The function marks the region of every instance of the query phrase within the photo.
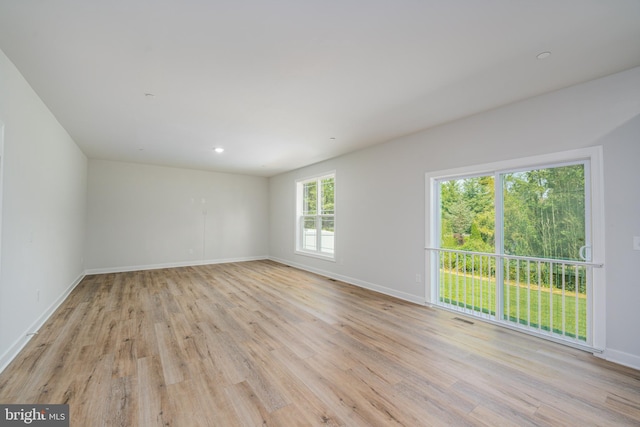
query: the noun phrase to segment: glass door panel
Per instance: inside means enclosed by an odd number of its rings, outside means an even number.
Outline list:
[[[438,304],[473,315],[525,328],[539,333],[583,342],[588,341],[589,331],[588,321],[590,301],[590,267],[587,262],[590,252],[589,175],[588,161],[513,171],[497,172],[491,175],[438,180],[439,219],[438,280]]]

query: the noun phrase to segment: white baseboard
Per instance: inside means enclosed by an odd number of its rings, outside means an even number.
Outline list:
[[[601,357],[608,361],[632,368],[640,371],[640,356],[635,355],[616,350],[607,349],[601,354],[595,356]]]
[[[410,302],[421,305],[426,305],[425,298],[414,295],[361,280],[333,273],[329,271],[318,269],[304,265],[273,257],[269,257],[270,260],[286,265],[321,275],[330,278],[363,288],[387,295]]]
[[[128,272],[136,271],[151,270],[169,268],[185,267],[216,264],[251,261],[264,260],[269,258],[265,255],[263,256],[232,258],[209,260],[195,260],[180,262],[176,262],[155,264],[101,268],[91,269],[87,269],[84,274],[88,275]]]
[[[33,336],[43,325],[65,300],[86,275],[82,272],[67,288],[36,320],[28,329],[21,334],[21,335],[0,358],[0,372],[2,372],[20,352]]]

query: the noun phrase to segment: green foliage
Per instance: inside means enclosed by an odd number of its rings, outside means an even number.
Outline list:
[[[493,252],[494,242],[494,185],[492,176],[478,177],[446,181],[441,183],[440,188],[441,210],[441,247],[449,249],[458,249],[477,252]]]
[[[585,188],[584,165],[573,165],[501,174],[503,196],[504,254],[558,259],[579,260],[579,250],[585,243]],[[493,175],[444,181],[440,185],[441,215],[441,247],[476,252],[495,252],[495,189]]]
[[[330,215],[334,214],[335,198],[335,182],[333,177],[310,181],[303,184],[303,213],[306,215],[314,215],[319,214]],[[320,203],[320,212],[318,212],[318,203]],[[318,190],[320,190],[320,196],[318,199]]]
[[[560,259],[578,260],[580,247],[585,244],[585,190],[584,167],[582,164],[512,173],[503,175],[504,209],[504,249],[506,254]]]
[[[453,230],[450,222],[447,218],[443,217],[440,224],[442,231],[442,240],[441,245],[445,248],[453,248],[457,246],[457,241],[454,236]]]
[[[453,205],[449,209],[448,218],[451,223],[453,233],[461,235],[468,233],[470,228],[473,221],[473,213],[464,200],[460,200],[459,202]]]
[[[335,186],[334,177],[322,179],[321,182],[321,200],[322,214],[334,214],[334,207],[335,203],[334,196]]]
[[[303,215],[317,215],[317,181],[312,181],[304,183],[303,188]]]

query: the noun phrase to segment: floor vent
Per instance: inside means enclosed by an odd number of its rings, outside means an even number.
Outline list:
[[[467,324],[474,324],[474,322],[458,317],[454,317],[453,319],[458,321],[463,322]]]

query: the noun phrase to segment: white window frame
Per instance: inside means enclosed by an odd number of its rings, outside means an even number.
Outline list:
[[[592,311],[592,351],[599,352],[604,351],[606,340],[606,275],[604,263],[605,258],[604,187],[602,146],[597,146],[580,149],[484,164],[425,173],[425,248],[439,248],[438,214],[433,214],[439,212],[438,183],[443,180],[474,176],[490,175],[505,170],[536,168],[566,162],[587,161],[590,168],[590,182],[584,184],[590,187],[586,202],[591,204],[591,263],[602,264],[602,268],[593,268]],[[437,269],[431,267],[432,257],[428,252],[425,257],[425,292],[427,305],[435,305],[437,301]]]
[[[295,229],[295,253],[301,255],[314,257],[335,262],[336,256],[337,227],[336,214],[336,196],[337,184],[336,173],[335,170],[296,180],[296,206]],[[333,253],[323,252],[321,249],[321,236],[316,235],[318,244],[316,250],[311,250],[303,248],[302,241],[303,235],[302,228],[303,208],[304,196],[303,192],[304,184],[311,182],[316,181],[319,189],[321,181],[327,178],[333,178],[334,182],[334,210],[332,215],[334,222],[334,233],[333,237],[334,249]],[[319,219],[328,216],[318,211],[315,216]],[[318,228],[321,228],[321,221],[317,221]],[[319,199],[321,192],[318,190],[317,194]],[[318,209],[320,206],[320,199],[317,203]]]

